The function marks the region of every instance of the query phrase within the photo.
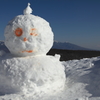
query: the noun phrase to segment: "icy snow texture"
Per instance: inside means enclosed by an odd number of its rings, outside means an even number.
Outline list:
[[[47,21],[40,17],[29,14],[27,15],[20,15],[16,17],[8,23],[8,24],[5,29],[5,44],[11,53],[17,56],[26,56],[43,55],[47,55],[45,54],[49,51],[53,44],[53,33],[49,24]]]
[[[42,95],[44,93],[49,93],[55,92],[55,93],[59,91],[63,90],[65,82],[65,78],[64,67],[61,63],[57,58],[58,57],[48,56],[44,56],[26,57],[17,57],[7,56],[0,59],[0,94],[4,95],[5,94],[11,94],[15,93],[20,92],[24,94],[28,94],[32,93],[33,95],[35,94]]]

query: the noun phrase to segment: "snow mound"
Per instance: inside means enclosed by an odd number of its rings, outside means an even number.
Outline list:
[[[66,71],[67,80],[66,78],[67,82],[67,87],[74,87],[75,85],[76,83],[76,85],[80,84],[84,86],[81,86],[79,90],[77,91],[78,93],[80,95],[75,95],[77,96],[75,97],[79,99],[71,99],[72,100],[100,100],[100,57],[95,57],[93,58],[86,58],[79,60],[72,60],[65,62],[62,63],[64,64],[66,68],[65,73]],[[80,89],[82,89],[83,87],[85,91],[83,93],[79,93]],[[76,90],[74,89],[77,89],[78,86],[77,86],[72,90],[76,92]],[[74,93],[76,94],[78,94],[76,93]]]
[[[45,93],[49,93],[55,92],[55,93],[59,91],[63,90],[65,82],[65,77],[64,66],[59,61],[57,57],[49,56],[44,56],[26,57],[20,57],[6,56],[2,58],[0,58],[0,93],[1,95],[10,94],[14,94],[19,93],[28,94],[32,93],[32,95],[39,94],[37,95],[41,95]]]

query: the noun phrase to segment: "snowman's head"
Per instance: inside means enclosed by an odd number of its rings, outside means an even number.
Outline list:
[[[32,15],[28,13],[27,13],[24,11],[25,14],[24,15],[20,15],[16,17],[8,23],[8,24],[5,29],[5,44],[12,54],[16,55],[17,56],[27,56],[40,55],[44,55],[49,51],[53,44],[53,33],[50,26],[49,27],[49,23],[47,21],[40,17]]]

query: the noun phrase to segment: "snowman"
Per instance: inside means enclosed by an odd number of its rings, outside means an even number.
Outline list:
[[[40,95],[47,93],[48,94],[53,94],[63,90],[65,82],[65,76],[64,67],[59,60],[60,56],[58,55],[52,56],[48,56],[46,55],[48,51],[49,51],[53,44],[53,33],[51,28],[48,22],[42,18],[38,16],[32,15],[32,10],[30,7],[30,3],[28,3],[28,5],[26,9],[24,11],[24,15],[20,15],[15,17],[14,19],[9,22],[5,29],[5,44],[11,53],[6,55],[1,58],[0,59],[0,93],[5,94],[15,94],[17,93],[28,94],[32,93],[33,96],[35,96],[35,94]]]

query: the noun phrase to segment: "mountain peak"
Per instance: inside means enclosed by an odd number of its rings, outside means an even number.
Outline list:
[[[62,42],[54,41],[54,44],[52,48],[55,49],[59,49],[72,50],[90,50],[92,49],[85,48],[71,43],[67,41],[66,42]]]

